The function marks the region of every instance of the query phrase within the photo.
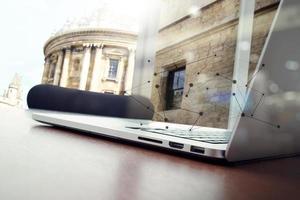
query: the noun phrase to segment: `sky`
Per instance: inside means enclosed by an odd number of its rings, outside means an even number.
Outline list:
[[[154,0],[150,1],[146,0],[65,0],[11,0],[2,2],[0,9],[0,22],[1,26],[0,39],[0,96],[6,90],[15,73],[18,73],[22,78],[23,100],[25,100],[29,89],[34,86],[41,83],[42,76],[44,65],[44,60],[43,47],[46,41],[55,33],[59,30],[69,21],[79,20],[91,16],[98,10],[103,9],[104,5],[108,5],[108,9],[112,12],[115,17],[129,15],[131,20],[133,16],[139,18],[147,14],[147,8]],[[213,0],[187,0],[184,5],[181,0],[172,0],[171,7],[179,7],[185,10],[189,10],[191,6],[197,2],[205,2]],[[165,8],[170,12],[165,12],[171,16],[163,16],[168,20],[182,16],[177,16],[178,10],[173,15],[171,12],[175,8]],[[101,23],[106,25],[111,23],[105,21]],[[168,2],[171,0],[164,0],[163,2]],[[25,108],[26,103],[24,102]]]
[[[7,88],[15,73],[17,73],[22,76],[23,96],[23,100],[25,99],[28,91],[33,86],[41,83],[44,62],[43,47],[45,43],[53,33],[62,28],[63,26],[68,20],[87,16],[98,8],[100,8],[103,3],[108,3],[113,5],[113,7],[124,8],[124,1],[120,0],[34,0],[28,0],[24,1],[20,0],[11,0],[2,2],[0,9],[0,22],[1,26],[0,41],[1,46],[0,49],[0,95],[2,95],[4,90]],[[129,3],[127,1],[126,5],[131,5],[125,8],[130,13],[134,13],[127,9],[135,9],[132,5],[136,4],[139,0],[129,0],[133,2]]]

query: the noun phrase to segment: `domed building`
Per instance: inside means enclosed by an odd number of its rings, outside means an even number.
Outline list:
[[[65,87],[104,93],[123,94],[123,91],[129,91],[132,87],[132,83],[134,68],[135,52],[137,40],[137,23],[132,17],[128,16],[117,15],[109,12],[107,8],[103,8],[90,17],[66,23],[62,29],[54,35],[45,43],[44,50],[45,59],[44,70],[42,81],[43,84],[50,84]],[[123,22],[118,24],[115,23],[121,21]]]

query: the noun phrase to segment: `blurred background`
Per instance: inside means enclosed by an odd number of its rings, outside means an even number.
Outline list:
[[[30,88],[40,83],[96,92],[118,95],[128,95],[137,93],[144,88],[151,88],[150,97],[155,109],[154,120],[222,128],[226,128],[229,119],[237,116],[229,116],[229,110],[236,45],[240,0],[157,0],[160,8],[157,13],[160,17],[156,41],[154,69],[152,77],[136,86],[133,82],[137,46],[141,28],[146,26],[142,19],[146,17],[150,1],[132,0],[86,0],[82,1],[60,0],[30,0],[26,1],[9,0],[0,9],[0,20],[2,28],[0,39],[2,46],[0,50],[1,59],[0,70],[0,106],[7,106],[21,108],[26,108],[26,96]],[[252,44],[243,44],[243,48],[251,48],[251,56],[249,62],[249,78],[255,69],[280,0],[256,0],[255,13],[252,40]],[[206,114],[206,118],[198,118],[201,112]]]

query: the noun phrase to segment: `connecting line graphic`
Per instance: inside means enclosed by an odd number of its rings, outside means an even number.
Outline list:
[[[260,94],[260,98],[259,101],[255,107],[251,115],[251,117],[253,117],[257,109],[260,105],[262,102],[265,95],[264,93],[253,88],[251,88],[249,89],[255,91],[255,92]],[[245,86],[248,90],[249,88],[249,84],[259,73],[260,72],[265,68],[265,64],[262,64],[262,67],[254,74],[253,75],[251,78]],[[216,73],[216,76],[219,76],[231,81],[235,84],[237,84],[237,86],[241,86],[237,83],[237,81],[231,79],[225,76],[223,76],[218,73]],[[241,96],[244,98],[245,103],[244,101],[245,104],[246,102],[246,96],[243,97],[243,95],[242,96],[240,89],[239,91],[239,87],[237,87],[237,89]],[[236,97],[236,95],[234,92],[233,95],[235,98],[237,102],[241,109],[241,105],[238,101]]]
[[[234,93],[232,94],[237,103],[239,107],[241,112],[243,112],[243,109],[236,96],[236,93]]]
[[[247,117],[249,118],[260,122],[271,126],[279,129],[282,127],[279,125],[277,125],[267,121],[259,119],[259,118],[254,117],[254,114],[256,110],[260,104],[264,96],[263,95],[260,99],[259,103],[255,106],[255,110],[254,111],[250,116],[248,115],[244,112],[243,111],[241,107],[239,108],[241,108],[241,117]],[[240,106],[240,104],[237,99],[238,98],[235,98],[236,100],[239,105]],[[235,95],[233,96],[235,97]]]
[[[251,115],[252,119],[254,116],[254,114],[261,103],[263,98],[265,95],[264,93],[253,88],[251,88],[249,89],[255,92],[260,94],[261,95],[260,99],[253,112]],[[246,102],[246,96],[244,96],[242,95],[240,89],[239,91],[239,86],[240,86],[237,82],[236,80],[233,80],[227,77],[223,76],[218,73],[217,72],[216,76],[219,76],[226,79],[226,80],[230,80],[231,81],[238,86],[237,89],[240,94],[244,99],[244,104],[246,104],[245,106],[247,106]],[[236,93],[233,93],[233,95],[242,113],[242,117],[246,116],[245,115],[245,113],[243,113],[243,109],[240,102],[238,100],[236,96]],[[259,74],[257,73],[256,72],[255,76],[252,77],[252,79]],[[248,90],[248,84],[246,85],[245,86]]]
[[[273,127],[275,127],[279,129],[281,127],[280,125],[276,125],[272,123],[254,117],[254,115],[257,109],[262,102],[263,99],[265,95],[264,93],[253,88],[249,88],[255,92],[260,94],[261,96],[259,101],[255,107],[251,115],[252,116],[245,115],[247,114],[243,112],[243,109],[240,102],[238,100],[235,93],[233,93],[233,95],[239,107],[241,112],[240,116],[243,117],[250,117],[250,118],[260,122],[263,123],[267,124]],[[236,80],[234,80],[220,74],[221,73],[216,73],[216,76],[219,76],[225,79],[226,80],[230,81],[238,86],[240,86],[239,85]],[[263,63],[263,67],[256,73],[252,77],[253,80],[258,74],[265,66]],[[243,95],[241,94],[245,101],[246,101],[246,97],[243,97]],[[248,88],[248,84],[244,86],[244,87]],[[241,93],[239,89],[237,90]],[[196,124],[198,121],[197,119]]]
[[[241,115],[241,113],[240,113],[237,115],[230,116],[229,115],[228,120],[232,119],[236,119],[240,117]],[[202,128],[203,127],[195,127],[195,126],[191,129],[188,130],[194,131]]]
[[[263,100],[264,96],[264,93],[260,98],[258,103],[256,105],[251,115],[251,117],[253,117],[257,109]]]
[[[203,114],[204,113],[200,112],[198,117],[192,126],[189,130],[191,132],[193,129],[195,125],[196,127],[196,125],[200,119],[203,115]]]
[[[129,94],[127,93],[132,92],[136,89],[138,89],[143,87],[147,84],[150,84],[152,82],[149,80],[139,85],[135,86],[134,85],[131,89],[122,91],[125,95],[125,93]]]
[[[198,122],[201,116],[202,117],[204,114],[202,111],[198,112],[187,109],[180,107],[175,107],[175,109],[177,109],[189,112],[195,114],[199,115],[198,116],[198,118],[197,119],[189,130],[189,131],[193,131],[192,130],[196,125]]]
[[[156,114],[162,118],[163,119],[165,118],[160,114],[154,110],[150,108],[150,106],[145,104],[142,102],[138,100],[138,99],[131,95],[128,96],[131,98],[139,104],[143,106],[145,108],[150,111],[154,114]]]
[[[244,96],[242,92],[241,92],[239,87],[237,87],[237,91],[242,98],[243,100],[242,104],[243,102],[245,106],[246,103],[246,99],[247,97],[245,93]]]
[[[253,88],[249,88],[249,86],[247,85],[241,85],[236,81],[238,80],[234,80],[223,75],[220,75],[220,73],[216,73],[215,75],[220,77],[224,78],[224,79],[229,81],[236,85],[237,85],[237,87],[243,88],[247,87],[246,88],[251,90],[259,94],[264,94],[264,93],[252,87]]]
[[[252,76],[248,81],[246,85],[247,88],[249,84],[265,67],[265,64],[262,64],[262,65]]]
[[[282,127],[279,125],[273,124],[269,122],[263,120],[250,116],[245,115],[245,117],[247,117],[262,123],[267,124],[270,126],[272,126],[272,127],[280,129]]]
[[[236,114],[232,116],[228,116],[228,119],[236,118],[241,117],[246,117],[268,125],[280,129],[281,127],[280,125],[276,125],[267,121],[254,117],[255,113],[259,107],[262,103],[265,96],[264,93],[254,88],[253,87],[249,88],[249,83],[265,68],[265,64],[262,64],[261,68],[256,71],[251,77],[248,81],[246,85],[240,85],[237,81],[222,74],[218,73],[213,74],[210,72],[205,73],[205,75],[213,77],[220,77],[224,79],[237,86],[237,91],[244,101],[244,104],[241,104],[238,99],[236,93],[232,93],[232,95],[235,100],[236,101],[240,111],[236,116]],[[258,93],[260,96],[259,102],[255,105],[251,115],[249,115],[243,111],[242,105],[246,104],[246,109],[247,107],[246,100],[247,96],[242,94],[239,88],[245,88],[245,87],[255,93]],[[184,95],[186,98],[190,98],[190,94],[193,88],[198,90],[206,85],[205,89],[207,93],[210,89],[207,85],[209,82],[215,80],[214,78],[210,78],[204,82],[199,82],[195,83],[191,82],[188,84],[188,88],[186,94]],[[163,121],[168,122],[168,118],[166,116],[165,110],[162,111],[163,115],[150,108],[150,107],[137,99],[133,96],[129,95],[135,101],[143,106],[154,114],[160,117]],[[195,127],[199,121],[202,116],[204,115],[202,111],[200,112],[195,111],[180,107],[174,109],[178,109],[199,115],[189,130],[190,131],[197,129]],[[170,71],[164,69],[163,71],[154,73],[154,77],[160,75],[160,85],[158,84],[154,85],[157,90],[159,98],[159,102],[163,101],[160,89],[161,84],[162,86],[162,79],[161,74],[165,73]],[[193,64],[201,61],[206,60],[205,66],[196,74],[200,75],[202,71],[206,69],[208,65],[207,64],[207,59],[213,57],[213,56],[208,56],[192,62],[187,63],[187,65]],[[151,82],[150,80],[131,88],[131,90],[124,91],[124,94],[147,85],[149,86]],[[222,107],[228,109],[228,106],[220,105],[214,102],[208,102],[214,105],[215,109],[218,107]],[[231,86],[225,86],[223,87],[215,87],[218,88],[226,88]],[[201,84],[198,88],[194,86]],[[175,69],[178,69],[178,66],[175,66]],[[214,56],[217,56],[216,53]],[[168,126],[165,127],[168,129]],[[238,121],[235,122],[238,123]],[[220,95],[215,95],[218,96]]]
[[[205,60],[206,61],[205,66],[204,68],[200,70],[201,71],[196,74],[200,75],[203,70],[207,68],[208,59],[210,59],[214,57],[217,57],[218,56],[216,52],[209,56],[209,50],[206,55],[206,56],[196,60],[189,62],[186,63],[186,65],[191,65]],[[166,72],[169,72],[169,70],[162,70],[164,71],[156,72],[155,71],[154,76],[156,76],[160,74],[162,74]],[[223,44],[224,48],[232,48],[230,47],[226,45],[225,46],[225,41]],[[179,66],[175,65],[175,69],[178,69],[178,67]],[[211,41],[208,46],[212,47],[211,46]],[[213,62],[215,63],[211,63],[214,64],[218,62]]]
[[[162,98],[161,99],[161,94],[159,88],[161,87],[159,85],[155,85],[155,87],[157,90],[159,97],[159,102],[161,102]],[[167,122],[168,122],[168,117],[167,119],[164,109],[163,111],[164,121]]]
[[[189,93],[192,87],[194,86],[192,82],[191,84],[190,82],[188,90],[185,96],[185,97],[189,97]]]
[[[203,70],[207,68],[208,59],[212,58],[217,56],[217,54],[216,54],[209,56],[208,57],[209,51],[207,55],[207,56],[194,61],[185,63],[185,65],[191,65],[205,60],[206,61],[205,63],[205,67],[204,67],[196,74],[200,75]],[[169,70],[162,70],[164,71],[156,72],[155,71],[154,76],[157,76],[166,72],[169,72]],[[178,69],[179,68],[176,64],[175,67],[175,69]],[[213,65],[215,63],[214,61]]]
[[[176,109],[177,109],[189,112],[195,114],[199,115],[199,114],[203,115],[203,112],[198,112],[187,109],[180,107],[176,107]]]

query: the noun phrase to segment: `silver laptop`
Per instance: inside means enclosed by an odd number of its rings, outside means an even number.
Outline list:
[[[296,0],[282,0],[276,14],[256,69],[252,76],[248,79],[247,73],[249,65],[250,48],[245,48],[245,44],[251,45],[253,17],[255,0],[241,0],[234,73],[232,80],[232,91],[229,115],[234,117],[229,117],[228,129],[223,129],[204,127],[189,124],[182,124],[144,120],[107,117],[45,111],[32,110],[33,119],[44,123],[99,135],[121,139],[164,148],[197,156],[221,159],[231,162],[254,159],[290,156],[300,154],[300,36],[300,2]],[[150,16],[138,43],[134,81],[135,86],[144,82],[154,73],[153,63],[155,55],[154,39],[157,32],[158,24],[155,19],[156,14]],[[139,95],[148,97],[151,92],[151,88],[138,91]],[[149,8],[149,12],[153,12],[158,8],[154,5]]]

